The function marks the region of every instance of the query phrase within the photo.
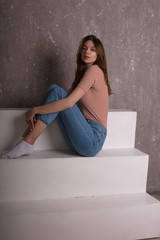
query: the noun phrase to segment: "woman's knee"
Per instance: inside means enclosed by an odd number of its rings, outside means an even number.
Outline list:
[[[60,87],[59,86],[55,84],[52,84],[48,87],[47,92],[50,93],[52,91],[58,91],[56,90]]]
[[[62,88],[55,84],[53,84],[49,86],[48,90],[48,94],[53,94],[51,93],[56,94],[58,94],[56,95],[60,98],[66,97],[68,95],[66,91]]]

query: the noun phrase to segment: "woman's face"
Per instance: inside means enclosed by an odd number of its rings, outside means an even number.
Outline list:
[[[89,40],[85,42],[82,49],[81,56],[82,61],[89,66],[93,64],[96,60],[97,58],[97,54],[96,49],[93,42],[90,40]]]

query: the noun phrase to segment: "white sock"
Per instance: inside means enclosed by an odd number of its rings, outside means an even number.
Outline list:
[[[21,140],[16,146],[9,151],[3,154],[2,153],[2,158],[17,158],[23,155],[27,155],[32,153],[34,150],[34,145],[32,145],[28,143],[23,140]]]

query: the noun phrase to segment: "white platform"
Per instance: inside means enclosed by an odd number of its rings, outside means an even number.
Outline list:
[[[136,121],[136,113],[122,110],[113,110],[109,112],[108,121],[108,135],[102,150],[96,157],[83,157],[75,155],[68,147],[65,143],[55,122],[48,128],[36,143],[36,151],[30,156],[24,156],[18,159],[0,159],[0,240],[31,240],[35,239],[44,240],[110,240],[135,240],[160,236],[160,202],[147,194],[146,189],[148,162],[148,156],[140,151],[134,148]],[[0,152],[8,148],[20,135],[25,128],[24,115],[25,109],[0,109],[0,129],[1,135],[0,148]]]
[[[104,148],[112,149],[113,148],[133,148],[135,139],[136,119],[136,112],[127,111],[121,110],[111,110],[108,115],[108,135],[106,140],[104,144]],[[0,109],[0,126],[1,138],[4,141],[0,141],[0,152],[5,150],[13,144],[19,136],[21,136],[22,132],[25,131],[26,126],[27,126],[24,120],[24,114],[27,109]],[[65,142],[61,134],[56,121],[50,125],[40,137],[37,141],[35,145],[35,150],[59,149],[69,149]]]
[[[0,223],[2,240],[52,240],[109,240],[133,240],[159,236],[160,231],[158,223],[160,220],[160,211],[159,202],[151,197],[147,194],[130,194],[125,195],[118,195],[98,197],[93,197],[65,199],[60,199],[40,201],[14,202],[0,203]]]
[[[67,198],[83,196],[97,196],[113,194],[141,193],[146,191],[146,184],[148,164],[148,156],[145,154],[133,148],[131,149],[104,149],[95,157],[81,157],[67,151],[61,152],[51,150],[45,151],[35,151],[33,155],[28,157],[23,157],[19,159],[0,159],[0,201],[32,200],[41,199]]]

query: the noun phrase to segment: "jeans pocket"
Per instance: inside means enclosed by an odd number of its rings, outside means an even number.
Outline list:
[[[101,145],[102,143],[102,146],[106,137],[106,131],[104,131],[101,129],[96,129],[95,134],[95,144],[100,144]]]

